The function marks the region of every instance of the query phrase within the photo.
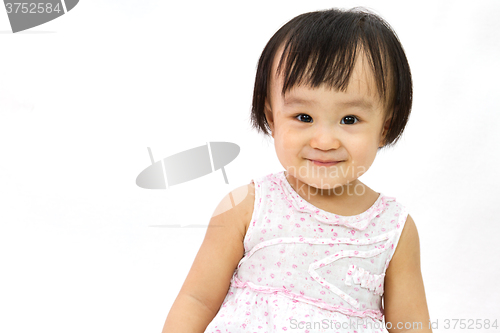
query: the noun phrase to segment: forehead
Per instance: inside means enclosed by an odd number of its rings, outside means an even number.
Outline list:
[[[368,61],[367,55],[361,48],[357,53],[355,64],[346,89],[341,96],[350,97],[359,100],[368,101],[377,105],[383,102],[378,91],[376,81],[371,67]],[[284,73],[277,74],[277,68],[283,53],[283,46],[281,46],[276,53],[271,70],[268,90],[271,100],[278,99],[292,100],[287,96],[294,96],[301,91],[308,90],[313,88],[305,84],[300,83],[293,87],[282,96],[282,90],[284,82]],[[283,62],[281,70],[285,67]],[[331,88],[338,92],[339,90],[335,88]],[[283,61],[286,62],[286,55]]]

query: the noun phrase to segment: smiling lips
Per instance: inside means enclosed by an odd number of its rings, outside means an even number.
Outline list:
[[[314,164],[320,166],[332,166],[337,164],[343,161],[327,161],[313,160],[309,160]]]

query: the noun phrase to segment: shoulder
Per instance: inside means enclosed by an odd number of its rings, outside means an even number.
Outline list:
[[[388,268],[388,275],[393,275],[396,273],[401,272],[401,268],[408,270],[420,270],[420,244],[418,232],[416,225],[412,217],[408,214],[395,251]]]
[[[399,243],[401,247],[396,248],[395,256],[398,251],[398,248],[400,248],[400,252],[411,251],[412,253],[419,249],[419,237],[417,228],[415,223],[412,217],[408,213],[401,235]]]
[[[429,317],[423,281],[420,264],[420,253],[419,238],[416,226],[414,221],[410,215],[408,215],[396,250],[387,270],[384,285],[384,309],[386,322],[390,322],[394,325],[398,322],[415,322],[426,323],[429,321]]]
[[[253,182],[236,188],[230,192],[222,199],[213,213],[212,218],[219,216],[227,220],[228,219],[237,224],[243,239],[245,235],[253,213],[255,196],[255,186]]]
[[[213,317],[219,309],[227,293],[234,272],[239,262],[244,255],[244,221],[251,218],[253,201],[251,185],[245,185],[234,189],[224,196],[215,210],[207,228],[205,237],[193,263],[190,271],[181,289],[180,293],[192,296],[210,309]]]

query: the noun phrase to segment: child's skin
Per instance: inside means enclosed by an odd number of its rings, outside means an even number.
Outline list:
[[[385,108],[379,97],[374,79],[369,66],[364,57],[359,56],[346,91],[342,92],[332,90],[324,85],[315,90],[305,86],[296,86],[282,98],[281,91],[283,84],[283,77],[270,81],[270,97],[266,102],[266,117],[272,133],[278,158],[287,171],[287,178],[293,188],[304,198],[318,207],[342,215],[357,215],[367,210],[380,195],[366,186],[357,179],[368,170],[375,158],[378,147],[384,146],[383,137],[388,129],[390,118],[384,122]],[[343,161],[334,166],[330,167],[314,165],[311,160],[332,161]],[[276,71],[282,51],[280,48],[274,60],[273,73]]]
[[[371,70],[364,56],[359,56],[345,93],[330,89],[324,85],[316,89],[303,85],[296,86],[284,96],[281,95],[283,77],[271,77],[270,89],[266,103],[266,117],[272,132],[279,161],[287,171],[287,180],[296,192],[309,202],[323,210],[346,216],[359,214],[367,210],[380,195],[356,179],[367,171],[375,159],[378,147],[382,147],[389,123],[386,117],[386,103],[379,96]],[[255,190],[252,183],[235,189],[222,200],[218,208],[229,205],[230,195],[237,196],[248,193],[245,199],[234,208],[212,217],[206,235],[189,273],[168,315],[162,332],[203,332],[219,310],[228,290],[231,278],[238,263],[244,254],[243,240],[253,212]],[[421,322],[423,327],[417,332],[433,332],[428,328],[429,317],[420,266],[419,241],[417,230],[412,217],[408,216],[397,247],[386,273],[384,288],[384,307],[385,321],[393,324],[389,332],[413,332],[404,328],[405,323]],[[317,167],[309,159],[338,160],[343,162],[331,167]],[[272,74],[276,72],[277,65],[282,53],[281,48],[275,57]],[[306,103],[291,102],[299,98],[310,102]]]

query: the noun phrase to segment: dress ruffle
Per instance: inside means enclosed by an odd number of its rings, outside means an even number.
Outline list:
[[[300,302],[314,305],[320,308],[341,313],[345,315],[363,318],[368,317],[377,320],[383,320],[383,311],[371,309],[365,310],[355,310],[344,307],[343,306],[335,305],[325,302],[320,299],[315,299],[291,292],[291,291],[285,288],[276,288],[264,286],[258,286],[248,281],[244,282],[234,275],[231,281],[231,287],[240,288],[249,288],[257,292],[267,294],[279,294],[290,298],[294,302]]]
[[[316,207],[305,200],[294,190],[288,182],[285,176],[285,171],[267,176],[280,187],[283,192],[289,195],[285,195],[286,200],[299,212],[311,213],[315,219],[323,223],[333,225],[341,225],[359,230],[363,230],[367,228],[371,220],[383,213],[383,212],[389,201],[395,201],[395,198],[386,196],[381,193],[373,205],[366,211],[360,214],[352,216],[344,216],[328,212]]]
[[[355,265],[351,265],[346,273],[345,284],[351,286],[352,283],[360,285],[361,287],[372,291],[380,296],[382,296],[384,292],[384,282],[385,274],[378,275],[370,273],[370,272],[362,268]]]

